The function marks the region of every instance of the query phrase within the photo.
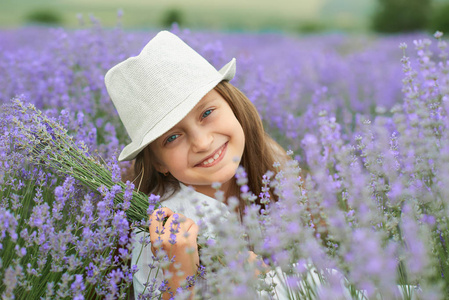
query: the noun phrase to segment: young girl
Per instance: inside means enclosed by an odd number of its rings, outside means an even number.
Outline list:
[[[133,279],[135,294],[152,291],[152,278],[162,278],[162,274],[153,269],[153,261],[159,259],[159,250],[165,250],[171,260],[168,267],[164,269],[165,278],[169,278],[166,291],[162,296],[168,298],[175,293],[177,288],[184,284],[187,277],[196,274],[199,263],[197,239],[199,218],[196,214],[195,205],[199,202],[207,205],[217,212],[223,211],[224,203],[214,199],[215,189],[212,185],[219,182],[225,199],[231,196],[240,197],[240,192],[234,176],[239,165],[243,166],[247,172],[249,189],[257,194],[261,191],[263,174],[274,169],[273,162],[287,159],[284,150],[264,132],[261,120],[254,106],[242,92],[228,82],[235,76],[235,58],[218,71],[196,52],[175,35],[164,30],[155,36],[144,48],[138,56],[129,58],[115,66],[106,74],[105,81],[108,92],[132,141],[121,152],[119,160],[135,160],[135,184],[142,191],[148,194],[160,195],[163,208],[154,212],[150,217],[150,245],[138,243],[142,236],[137,236],[133,254],[133,264],[137,264],[138,270]],[[243,214],[245,203],[240,198],[239,213]],[[180,230],[174,237],[170,230],[174,226]]]

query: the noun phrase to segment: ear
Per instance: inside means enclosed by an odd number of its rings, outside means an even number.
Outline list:
[[[168,172],[169,172],[169,171],[167,167],[157,162],[154,163],[154,167],[157,171],[158,172],[164,174]]]
[[[157,152],[155,148],[156,148],[155,142],[151,142],[145,149],[147,152],[147,156],[146,154],[147,160],[148,158],[147,163],[151,164],[152,168],[156,170],[158,172],[163,174],[168,172],[168,168],[160,161],[155,152]]]

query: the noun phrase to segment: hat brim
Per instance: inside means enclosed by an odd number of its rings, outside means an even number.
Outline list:
[[[228,81],[234,78],[236,70],[236,61],[234,57],[233,59],[219,70],[216,78],[214,78],[209,82],[197,89],[192,93],[174,109],[167,113],[167,115],[158,123],[146,133],[140,141],[134,141],[127,145],[122,151],[119,156],[118,161],[125,161],[134,159],[145,147],[165,133],[178,123],[191,111],[200,100],[220,82],[224,80]]]

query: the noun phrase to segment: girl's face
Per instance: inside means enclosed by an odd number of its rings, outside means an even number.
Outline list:
[[[212,183],[220,182],[225,190],[228,183],[234,176],[243,154],[245,143],[245,137],[242,127],[225,99],[217,91],[212,90],[191,110],[187,116],[166,133],[150,144],[151,149],[159,161],[155,166],[158,171],[162,173],[170,172],[175,178],[186,185],[192,185],[196,191],[213,197]]]

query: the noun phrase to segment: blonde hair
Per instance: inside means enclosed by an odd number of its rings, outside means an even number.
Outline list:
[[[274,172],[276,168],[272,165],[276,162],[284,162],[288,159],[283,148],[270,137],[265,131],[260,117],[253,103],[238,89],[226,81],[222,81],[214,88],[227,102],[243,129],[245,137],[245,146],[241,162],[248,176],[248,186],[250,190],[257,195],[261,192],[263,175],[270,170]],[[158,172],[155,167],[158,158],[152,152],[148,145],[142,152],[137,155],[134,167],[134,171],[136,176],[134,181],[139,190],[147,194],[151,193],[159,195],[163,198],[169,197],[180,188],[179,181],[170,174],[166,175]],[[234,196],[240,199],[240,212],[243,212],[246,204],[240,197],[240,191],[235,178],[233,178],[229,189],[226,193],[226,197]],[[271,193],[273,201],[277,201],[277,197]],[[256,203],[261,204],[257,199]]]

